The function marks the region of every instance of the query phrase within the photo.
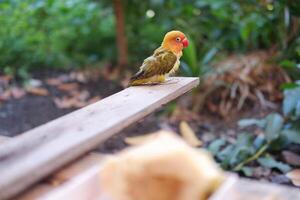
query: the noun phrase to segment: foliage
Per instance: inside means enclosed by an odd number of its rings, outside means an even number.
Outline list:
[[[261,119],[244,119],[239,121],[239,127],[247,127],[253,125],[260,127],[263,131],[264,134],[255,136],[251,134],[244,133],[239,135],[235,144],[228,144],[223,140],[216,140],[210,144],[209,149],[217,158],[221,162],[221,166],[227,169],[231,169],[237,171],[242,171],[247,175],[251,174],[250,168],[245,166],[254,161],[256,161],[261,165],[265,167],[277,169],[285,173],[291,169],[289,165],[283,163],[275,160],[268,152],[270,153],[274,151],[280,151],[292,143],[300,144],[300,128],[299,124],[300,120],[300,87],[289,89],[284,89],[284,99],[282,107],[283,115],[276,113],[272,113]]]
[[[183,71],[186,75],[191,75],[196,76],[206,71],[217,54],[222,57],[223,53],[236,52],[240,53],[260,48],[268,48],[283,40],[285,32],[283,15],[284,9],[284,4],[277,1],[268,2],[255,0],[254,1],[214,0],[191,0],[179,1],[173,0],[169,1],[161,0],[152,0],[141,4],[139,0],[126,1],[125,7],[127,11],[128,30],[129,38],[136,38],[129,41],[130,49],[136,59],[150,53],[158,45],[164,33],[171,29],[179,29],[184,31],[189,37],[192,42],[189,48],[185,50],[184,54]],[[148,17],[145,14],[150,10],[156,14]],[[142,40],[142,45],[137,48],[133,48],[141,42]],[[146,37],[148,41],[144,41]]]
[[[114,40],[113,21],[112,9],[102,8],[100,4],[87,0],[70,0],[66,1],[54,0],[5,0],[0,2],[0,21],[1,25],[0,32],[0,70],[13,73],[17,69],[25,69],[39,67],[65,67],[76,66],[80,64],[91,63],[103,59],[111,58],[112,52],[111,44]]]
[[[123,5],[126,17],[126,27],[131,63],[140,64],[142,59],[149,55],[159,45],[164,34],[171,29],[183,30],[188,36],[192,43],[185,51],[182,64],[184,75],[195,76],[205,73],[218,60],[228,53],[235,52],[241,53],[263,48],[269,48],[275,45],[279,50],[283,50],[282,59],[299,64],[300,38],[288,36],[292,26],[296,26],[300,22],[290,23],[292,16],[297,14],[298,7],[291,0],[272,1],[250,0],[244,1],[226,0],[152,0],[148,1],[124,0]],[[0,69],[9,72],[13,72],[17,69],[24,72],[27,68],[42,67],[65,67],[76,66],[101,60],[115,60],[116,51],[114,43],[115,39],[114,17],[112,1],[74,0],[63,1],[57,0],[1,0],[0,5]],[[293,38],[289,42],[287,38]]]
[[[297,61],[295,60],[289,59],[291,60],[286,59],[280,62],[280,66],[285,69],[294,80],[300,80],[300,63],[296,64]],[[298,86],[299,85],[300,85],[299,81],[295,81],[295,82],[282,85],[283,90],[284,89],[289,88],[293,88]],[[300,51],[299,53],[299,59],[300,57]],[[299,36],[299,40],[300,42],[300,37]],[[300,43],[299,44],[299,49],[300,47]],[[296,60],[296,57],[295,58]],[[300,59],[299,61],[300,62]]]
[[[131,55],[135,55],[131,59],[139,62],[147,55],[151,54],[152,50],[158,46],[164,33],[171,29],[176,29],[183,30],[188,36],[190,41],[190,45],[184,52],[183,60],[181,65],[183,74],[190,76],[200,76],[212,69],[211,66],[228,54],[232,52],[237,53],[243,53],[258,49],[271,48],[275,48],[280,51],[280,59],[287,60],[295,63],[299,63],[299,56],[298,52],[300,47],[299,43],[300,39],[294,38],[290,35],[291,29],[295,29],[295,35],[300,35],[297,27],[300,23],[294,16],[298,9],[294,2],[289,0],[275,1],[267,1],[253,0],[249,1],[219,0],[186,0],[180,1],[172,0],[168,1],[162,0],[153,0],[141,3],[137,0],[125,1],[125,9],[127,13],[127,28],[129,36],[129,44]],[[149,11],[153,15],[146,15]],[[295,20],[295,24],[290,22]]]

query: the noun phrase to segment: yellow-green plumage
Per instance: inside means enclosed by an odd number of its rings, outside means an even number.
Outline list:
[[[168,75],[175,72],[178,68],[180,63],[179,61],[179,57],[175,55],[172,51],[167,50],[163,47],[159,47],[159,48],[155,50],[154,54],[146,59],[144,61],[140,69],[131,79],[129,85],[133,86],[134,85],[160,83],[165,81],[166,75]]]

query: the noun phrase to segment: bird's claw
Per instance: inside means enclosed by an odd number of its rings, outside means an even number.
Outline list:
[[[169,79],[165,81],[164,84],[175,84],[179,82],[179,80],[177,79]]]

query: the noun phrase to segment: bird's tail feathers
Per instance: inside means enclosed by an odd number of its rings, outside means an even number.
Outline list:
[[[132,76],[130,80],[128,85],[130,86],[137,85],[135,83],[139,80],[145,78],[143,77],[144,75],[144,71],[140,70],[142,71],[138,71],[135,75]]]

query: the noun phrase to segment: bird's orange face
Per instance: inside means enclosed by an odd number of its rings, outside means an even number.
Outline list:
[[[182,49],[187,47],[189,42],[184,33],[183,33],[179,31],[171,31],[166,34],[162,43],[162,46],[167,49],[171,51],[176,54],[177,54],[181,53]]]

